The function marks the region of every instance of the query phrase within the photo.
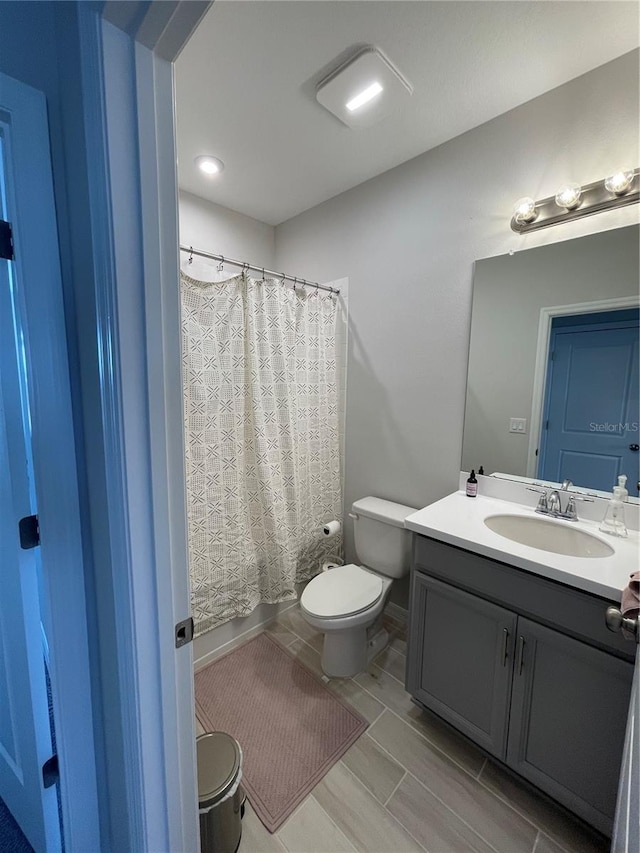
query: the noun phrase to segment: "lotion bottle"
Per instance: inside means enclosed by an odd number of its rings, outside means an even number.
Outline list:
[[[469,497],[476,497],[477,493],[478,485],[474,469],[472,469],[471,473],[466,483],[466,495]]]
[[[621,475],[618,479],[619,485],[615,486],[613,490],[613,495],[606,510],[604,518],[600,526],[600,531],[616,537],[626,538],[628,534],[624,514],[624,499],[628,493],[625,487],[627,476]]]

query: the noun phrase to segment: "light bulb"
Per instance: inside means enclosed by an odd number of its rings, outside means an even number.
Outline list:
[[[513,212],[513,217],[517,223],[530,222],[536,218],[537,214],[535,200],[529,197],[524,197],[516,202]]]
[[[194,162],[202,172],[209,176],[210,176],[220,173],[224,168],[224,163],[218,158],[207,155],[202,155],[195,158]]]
[[[367,87],[349,101],[345,105],[348,110],[352,112],[360,108],[377,96],[384,90],[382,86],[379,82],[375,81]]]
[[[604,180],[604,185],[607,191],[616,195],[624,195],[630,188],[634,179],[634,169],[622,168]]]
[[[575,184],[571,185],[567,185],[558,191],[555,197],[555,203],[559,206],[569,210],[574,209],[579,205],[582,193],[582,188],[578,185]]]

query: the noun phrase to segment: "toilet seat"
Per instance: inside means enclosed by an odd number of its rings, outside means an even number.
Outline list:
[[[310,614],[320,618],[333,618],[350,616],[367,610],[379,600],[383,592],[383,582],[380,577],[354,564],[347,564],[322,573],[311,580],[303,592],[300,601],[302,608]]]

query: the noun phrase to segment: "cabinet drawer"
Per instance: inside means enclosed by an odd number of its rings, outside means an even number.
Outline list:
[[[608,630],[605,625],[605,611],[612,602],[526,571],[420,535],[414,535],[414,557],[415,567],[458,587],[480,595],[519,614],[548,625],[568,635],[580,639],[630,661],[634,660],[635,644]]]

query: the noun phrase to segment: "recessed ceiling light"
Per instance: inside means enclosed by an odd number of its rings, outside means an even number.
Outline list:
[[[210,176],[220,173],[224,168],[224,163],[218,158],[207,155],[200,155],[193,160],[201,171]]]
[[[358,109],[371,100],[383,91],[383,88],[377,80],[370,85],[349,101],[346,104],[346,108],[351,111],[357,110]]]

